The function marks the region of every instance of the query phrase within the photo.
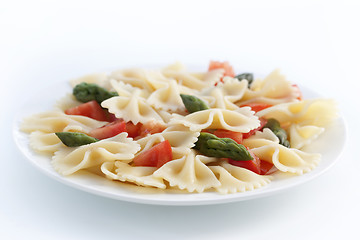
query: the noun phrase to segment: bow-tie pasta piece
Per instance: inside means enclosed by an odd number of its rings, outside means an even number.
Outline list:
[[[119,161],[113,162],[106,162],[101,165],[101,170],[105,175],[108,178],[112,180],[118,180],[124,182],[131,182],[141,186],[150,187],[154,187],[164,189],[166,188],[166,186],[161,178],[156,178],[158,177],[153,176],[153,172],[158,168],[152,167],[132,166],[126,163]]]
[[[159,109],[155,109],[155,110],[157,113],[162,119],[165,123],[166,124],[168,124],[170,121],[172,117],[172,113],[169,112],[164,110]]]
[[[180,92],[178,88],[178,86],[175,80],[170,80],[167,85],[153,92],[148,99],[148,103],[154,107],[156,109],[158,109],[170,111],[176,111],[180,109],[182,110],[184,109],[184,105],[180,96]]]
[[[138,88],[147,90],[148,92],[152,92],[153,90],[152,86],[149,83],[147,77],[147,70],[139,68],[129,68],[131,69],[127,69],[119,70],[115,71],[110,74],[110,78],[119,81],[126,83]]]
[[[192,147],[194,147],[200,133],[191,131],[187,127],[180,125],[172,125],[166,129],[161,133],[164,137],[165,139],[169,140],[170,144],[172,147],[173,156],[176,157],[181,156],[190,152]]]
[[[224,83],[220,83],[216,86],[212,86],[208,88],[203,90],[200,94],[209,104],[210,108],[219,108],[223,109],[234,110],[239,107],[234,103],[241,99],[246,91],[248,86],[248,82],[246,80],[240,81],[237,79],[229,77],[224,77]]]
[[[296,102],[289,103],[285,103],[270,107],[261,111],[257,112],[256,115],[260,117],[271,118],[275,118],[281,123],[292,123],[299,124],[303,126],[307,125],[311,125],[320,127],[324,127],[328,125],[332,122],[337,118],[337,107],[336,103],[332,100],[326,99],[314,99],[312,100],[307,100]]]
[[[138,89],[134,91],[132,96],[121,96],[113,97],[102,102],[101,106],[108,109],[109,112],[115,114],[117,118],[123,118],[126,122],[131,121],[135,124],[139,123],[145,123],[152,120],[157,121],[161,123],[165,123],[161,117],[141,95],[141,91],[142,90]]]
[[[54,154],[52,162],[54,169],[63,175],[69,175],[78,171],[79,170],[88,168],[100,165],[105,162],[110,161],[120,160],[126,162],[130,162],[134,158],[134,154],[140,150],[140,146],[131,138],[127,138],[127,133],[120,133],[114,137],[106,139],[93,143],[74,148],[70,147],[64,147],[59,150]]]
[[[279,143],[280,142],[278,137],[268,128],[265,128],[261,131],[256,131],[254,135],[250,136],[249,139],[263,139],[271,141],[275,143]]]
[[[321,159],[321,155],[313,153],[308,153],[292,148],[288,148],[269,140],[263,139],[258,139],[251,138],[243,140],[243,144],[251,149],[252,152],[261,159],[270,162],[272,162],[277,169],[283,172],[287,172],[296,174],[300,175],[310,171],[316,167],[319,163]]]
[[[87,133],[93,129],[98,128],[102,126],[108,122],[98,121],[84,116],[74,115],[68,115],[60,111],[49,111],[44,113],[36,114],[24,119],[21,125],[21,130],[25,132],[40,131],[47,133],[51,133],[67,131]]]
[[[177,63],[171,64],[169,65],[164,68],[161,69],[161,72],[187,72],[193,76],[203,80],[203,81],[208,82],[211,84],[213,84],[219,81],[223,77],[225,70],[223,69],[217,69],[205,72],[189,72],[186,67],[185,65],[180,62],[175,62]]]
[[[148,84],[152,87],[153,91],[155,91],[161,88],[163,88],[167,86],[170,80],[174,80],[163,75],[163,73],[159,71],[151,70],[150,72],[150,70],[146,72],[146,77]]]
[[[289,128],[289,132],[290,144],[293,148],[300,149],[305,146],[309,144],[314,140],[318,138],[319,135],[325,131],[325,128],[314,126],[308,125],[310,126],[301,126],[297,124],[292,124]]]
[[[182,190],[185,189],[190,192],[202,192],[207,189],[220,186],[220,183],[217,179],[215,175],[205,164],[216,160],[216,158],[211,158],[204,156],[200,155],[196,155],[194,150],[191,150],[188,154],[178,159],[173,160],[165,164],[160,168],[154,172],[154,176],[161,178],[169,182],[170,187],[177,187]]]
[[[35,131],[31,133],[29,137],[29,144],[32,149],[38,152],[47,153],[51,153],[51,154],[55,152],[60,149],[63,145],[59,138],[54,134],[56,133],[46,133],[39,131]]]
[[[209,71],[204,74],[203,79],[204,82],[208,83],[208,86],[212,86],[216,84],[216,83],[220,83],[220,82],[224,75],[225,71],[225,70],[221,68],[219,69],[214,69]]]
[[[171,69],[164,69],[162,72],[163,75],[168,78],[175,79],[179,85],[181,85],[191,89],[198,90],[205,88],[214,84],[213,82],[205,81],[204,80],[204,76],[193,74],[187,71],[175,71]]]
[[[111,79],[110,82],[112,86],[118,94],[120,96],[129,97],[135,93],[137,91],[139,91],[139,96],[143,98],[147,98],[150,94],[150,92],[149,91],[145,89],[141,89],[133,86],[127,83],[120,81],[114,80],[116,79]]]
[[[258,119],[249,108],[240,108],[235,111],[224,109],[212,109],[204,110],[196,112],[183,116],[177,114],[173,114],[173,118],[168,122],[171,124],[181,124],[185,126],[190,128],[191,131],[200,131],[204,129],[224,129],[236,132],[240,132],[244,133],[248,132],[253,129],[259,127],[260,123]]]
[[[242,99],[238,103],[239,105],[253,102],[258,103],[263,103],[272,104],[272,105],[281,103],[295,101],[299,96],[299,92],[297,88],[291,85],[291,83],[285,79],[285,76],[281,75],[279,70],[275,70],[262,80],[257,78],[251,85],[251,89],[247,89]]]
[[[194,147],[198,137],[200,133],[196,132],[189,131],[189,129],[183,126],[179,125],[178,126],[174,125],[167,128],[161,133],[156,133],[140,139],[136,141],[140,145],[141,149],[136,155],[140,154],[140,153],[149,149],[158,143],[168,140],[171,146],[173,155],[173,159],[179,156],[182,156],[190,152],[192,147]]]
[[[217,177],[218,180],[221,184],[215,188],[218,192],[224,194],[231,193],[242,192],[259,188],[271,182],[271,176],[265,176],[259,175],[249,170],[240,167],[234,166],[223,161],[220,166],[208,166],[214,173]]]

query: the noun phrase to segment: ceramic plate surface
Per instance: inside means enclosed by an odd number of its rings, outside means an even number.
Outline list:
[[[298,176],[283,174],[276,174],[270,184],[252,191],[223,195],[216,192],[194,193],[188,193],[166,190],[139,187],[124,183],[112,181],[100,176],[84,171],[65,177],[57,173],[51,166],[49,156],[40,155],[33,151],[29,146],[28,134],[24,133],[19,130],[19,125],[23,118],[32,114],[43,112],[52,108],[53,104],[67,93],[71,93],[71,88],[68,83],[64,83],[55,85],[49,89],[46,89],[35,96],[26,96],[29,100],[23,108],[19,110],[20,114],[14,120],[13,134],[16,144],[20,150],[33,165],[47,175],[65,184],[78,189],[102,196],[125,201],[149,204],[166,205],[204,205],[240,201],[258,198],[268,196],[286,190],[315,178],[330,168],[340,157],[346,141],[346,125],[344,119],[340,117],[330,126],[326,130],[315,142],[306,148],[306,151],[319,153],[322,154],[322,160],[319,165],[312,171],[304,175]],[[306,87],[299,85],[305,99],[321,97],[315,92]]]

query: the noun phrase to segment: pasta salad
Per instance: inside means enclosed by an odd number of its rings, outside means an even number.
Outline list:
[[[70,81],[73,90],[57,102],[52,110],[24,118],[20,129],[29,134],[30,147],[38,153],[50,155],[53,168],[61,175],[68,176],[82,170],[94,172],[111,180],[124,182],[144,187],[167,189],[178,189],[188,192],[216,191],[223,194],[241,192],[255,189],[269,184],[275,172],[284,172],[295,176],[304,174],[315,168],[321,160],[321,154],[306,152],[303,148],[313,142],[337,116],[335,101],[328,99],[303,99],[300,88],[286,79],[277,69],[264,78],[256,78],[250,73],[235,74],[231,65],[226,62],[211,61],[206,72],[190,72],[182,63],[176,63],[160,69],[131,68],[118,70],[109,74],[101,73],[89,75]]]

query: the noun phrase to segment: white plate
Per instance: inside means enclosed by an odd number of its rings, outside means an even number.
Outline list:
[[[187,193],[165,190],[139,187],[128,184],[108,180],[103,177],[83,171],[68,177],[61,176],[53,170],[48,156],[39,155],[30,149],[29,144],[28,135],[19,130],[19,125],[23,117],[50,109],[55,102],[66,94],[72,92],[70,87],[67,83],[62,83],[45,90],[35,96],[25,96],[30,99],[21,110],[21,114],[15,118],[13,130],[13,135],[16,143],[20,150],[33,165],[49,176],[63,183],[72,187],[98,195],[115,199],[132,202],[162,205],[202,205],[232,202],[252,199],[271,195],[285,190],[306,182],[320,175],[330,168],[340,157],[346,141],[346,127],[344,119],[341,117],[319,137],[320,138],[305,150],[320,153],[322,154],[322,160],[317,168],[306,174],[299,176],[289,176],[285,174],[275,175],[275,179],[269,184],[256,190],[232,194],[223,195],[216,192],[194,193]],[[317,93],[307,88],[300,86],[305,98],[313,98],[320,97]]]

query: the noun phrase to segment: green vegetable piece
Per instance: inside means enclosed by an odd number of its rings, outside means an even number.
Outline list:
[[[270,120],[269,118],[264,128],[268,128],[278,137],[279,141],[280,144],[285,146],[289,148],[290,146],[290,144],[288,140],[287,139],[288,137],[286,131],[282,128],[281,127],[279,122],[275,119],[271,118]]]
[[[86,83],[87,82],[82,82],[74,87],[73,91],[73,95],[77,98],[76,99],[82,102],[88,102],[94,100],[96,100],[99,104],[103,101],[107,99],[119,95],[115,92],[110,92],[96,84]]]
[[[244,73],[240,74],[234,77],[236,78],[240,81],[244,79],[248,81],[248,86],[250,86],[250,85],[253,81],[253,74],[251,73]]]
[[[282,145],[283,145],[288,148],[292,147],[290,146],[290,142],[287,140],[285,140]]]
[[[92,143],[99,141],[98,139],[94,138],[82,133],[76,132],[58,132],[56,133],[55,133],[60,140],[61,140],[63,144],[69,147],[76,147]]]
[[[210,133],[205,132],[201,132],[196,143],[194,148],[198,150],[203,154],[210,157],[225,158],[230,158],[239,161],[243,161],[252,160],[253,158],[247,150],[243,145],[239,144],[232,139],[228,138],[220,138]]]
[[[269,119],[267,119],[267,123],[265,124],[264,128],[268,128],[272,130],[273,131],[277,129],[281,128],[279,121],[275,120],[277,119],[271,118]]]
[[[180,94],[182,100],[185,106],[189,113],[191,113],[203,110],[209,109],[209,108],[205,102],[204,102],[200,99],[192,95],[190,95]]]

